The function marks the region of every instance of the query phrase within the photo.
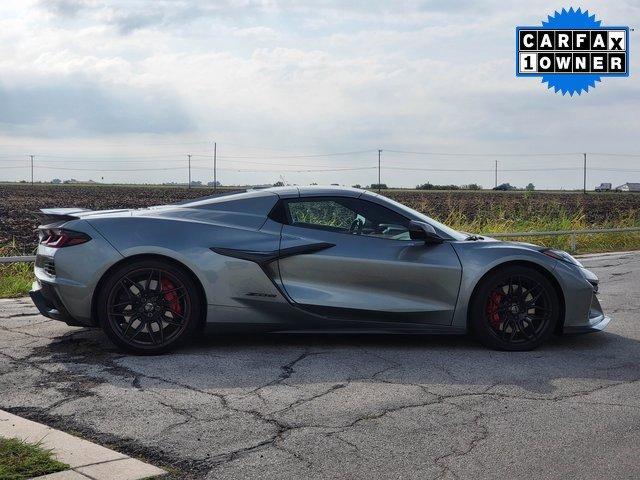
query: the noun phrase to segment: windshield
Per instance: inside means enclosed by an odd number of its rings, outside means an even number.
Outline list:
[[[441,232],[455,240],[464,241],[469,235],[464,234],[421,213],[389,198],[381,195],[377,195],[391,204],[409,213],[421,221],[428,223]]]

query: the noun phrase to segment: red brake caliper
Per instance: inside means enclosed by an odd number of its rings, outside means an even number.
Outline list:
[[[178,295],[176,291],[170,291],[175,289],[174,284],[170,280],[166,278],[162,278],[161,285],[162,291],[168,290],[169,292],[164,294],[164,299],[170,302],[170,307],[172,311],[178,314],[182,314],[182,307],[179,301]]]
[[[490,294],[489,301],[487,307],[487,315],[489,319],[491,325],[493,329],[498,330],[500,326],[501,320],[499,313],[499,309],[503,296],[500,292],[495,291]]]

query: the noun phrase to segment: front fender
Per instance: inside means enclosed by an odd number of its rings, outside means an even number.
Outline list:
[[[497,267],[511,263],[528,263],[542,269],[552,277],[560,287],[564,308],[564,321],[566,325],[578,324],[588,319],[589,307],[593,293],[593,288],[577,270],[566,264],[540,253],[535,246],[513,242],[503,242],[492,240],[471,242],[454,242],[453,246],[461,261],[463,273],[458,300],[452,325],[461,328],[467,327],[469,305],[476,287],[486,274]]]

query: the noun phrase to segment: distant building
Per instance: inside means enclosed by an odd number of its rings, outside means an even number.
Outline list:
[[[619,186],[615,189],[616,191],[629,192],[640,192],[640,183],[626,183],[624,184]]]

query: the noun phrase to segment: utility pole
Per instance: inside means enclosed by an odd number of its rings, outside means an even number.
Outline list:
[[[499,161],[495,160],[495,165],[494,182],[494,187],[497,187],[498,185],[498,179],[497,181],[498,175],[498,162]]]
[[[218,191],[217,190],[217,144],[218,143],[214,142],[214,146],[213,165],[213,170],[214,176],[213,174],[214,188],[214,192]]]
[[[382,150],[380,149],[378,149],[378,190],[379,194],[381,190],[381,154]]]
[[[191,186],[191,154],[188,154],[188,187],[190,190]]]
[[[34,183],[34,168],[33,163],[34,159],[34,155],[30,155],[31,171],[31,183],[32,187]]]
[[[587,169],[587,153],[584,153],[583,156],[584,156],[583,169],[583,193],[586,194],[586,189]]]

